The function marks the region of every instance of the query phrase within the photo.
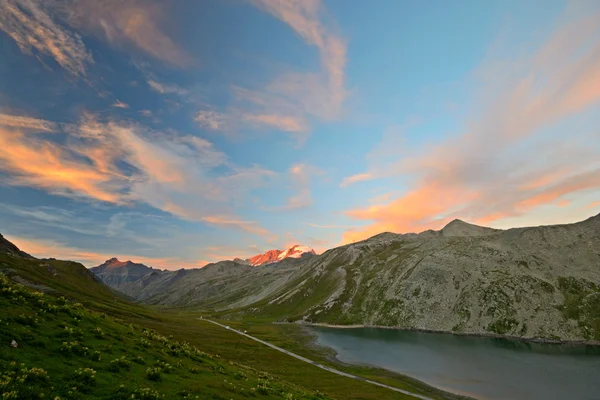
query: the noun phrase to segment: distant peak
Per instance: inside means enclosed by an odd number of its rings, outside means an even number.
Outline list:
[[[118,263],[120,263],[120,261],[115,257],[112,258],[106,261],[107,264]]]
[[[307,254],[316,255],[315,251],[310,247],[296,244],[292,246],[285,250],[270,250],[262,254],[257,255],[248,259],[248,263],[253,266],[257,266],[267,264],[279,262],[287,258],[299,258]]]
[[[498,229],[489,228],[468,223],[459,219],[454,219],[441,229],[440,232],[443,236],[479,236],[492,234],[499,231]]]

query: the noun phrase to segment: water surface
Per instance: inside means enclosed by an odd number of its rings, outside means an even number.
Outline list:
[[[348,363],[372,365],[410,376],[434,386],[451,392],[464,394],[478,399],[501,400],[600,400],[600,348],[589,346],[555,345],[522,342],[504,339],[459,336],[446,334],[398,331],[389,329],[363,328],[342,329],[314,327],[309,329],[316,334],[318,344],[334,349],[340,361]]]

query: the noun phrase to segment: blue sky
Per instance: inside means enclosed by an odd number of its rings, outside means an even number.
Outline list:
[[[0,16],[0,232],[27,251],[39,256],[75,259],[91,267],[113,256],[141,261],[160,268],[187,268],[300,243],[319,251],[386,231],[403,232],[437,229],[454,218],[500,228],[579,221],[600,212],[600,7],[596,1],[427,2],[382,0],[368,3],[330,0],[127,1],[66,0],[52,3],[32,0],[4,0]]]

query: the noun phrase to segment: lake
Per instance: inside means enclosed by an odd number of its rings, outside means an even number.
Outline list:
[[[501,400],[600,400],[600,348],[589,346],[556,345],[522,342],[504,339],[460,336],[447,334],[428,333],[372,328],[352,328],[344,329],[311,327],[319,345],[331,348],[337,352],[337,358],[344,363],[368,365],[379,367],[409,376],[450,392],[462,394],[478,399]]]

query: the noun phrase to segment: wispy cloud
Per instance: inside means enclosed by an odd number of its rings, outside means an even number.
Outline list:
[[[22,52],[38,56],[45,55],[51,57],[62,67],[76,76],[85,76],[88,65],[93,63],[93,58],[79,35],[67,29],[56,21],[49,7],[50,3],[36,0],[0,0],[0,29],[6,32],[17,44]]]
[[[0,126],[0,146],[6,151],[0,152],[0,169],[9,174],[9,184],[33,187],[46,190],[50,193],[118,204],[142,202],[186,220],[198,221],[217,226],[234,228],[270,237],[268,231],[256,223],[236,217],[233,207],[235,199],[244,197],[252,190],[265,184],[275,173],[258,167],[242,168],[231,163],[225,154],[215,149],[211,143],[199,137],[168,134],[146,130],[139,125],[97,120],[88,114],[79,123],[67,125],[62,132],[70,136],[65,146],[52,142],[42,135],[31,135],[31,129],[53,127],[50,122],[28,118],[0,118],[0,122],[6,120],[8,124]],[[228,172],[215,175],[215,167]]]
[[[348,95],[345,83],[346,43],[340,36],[333,33],[324,23],[322,19],[324,8],[319,0],[293,0],[289,1],[267,0],[252,0],[252,4],[284,22],[292,29],[308,44],[318,48],[321,62],[321,69],[313,72],[301,72],[291,71],[279,75],[266,84],[258,85],[254,88],[232,87],[234,98],[233,105],[220,113],[220,119],[226,123],[205,123],[205,127],[217,130],[225,130],[240,127],[256,126],[296,134],[306,134],[310,129],[309,118],[316,118],[326,120],[334,120],[341,115],[344,102]],[[203,123],[205,119],[201,118],[199,122]]]
[[[347,215],[354,219],[374,222],[365,228],[348,231],[344,236],[344,242],[356,241],[386,230],[402,232],[436,228],[455,217],[467,218],[480,223],[489,223],[505,218],[523,215],[542,205],[565,206],[565,196],[600,189],[600,150],[596,144],[597,133],[594,128],[570,130],[568,143],[545,128],[560,123],[567,124],[583,113],[600,105],[600,14],[585,16],[559,27],[531,57],[509,63],[489,58],[478,72],[482,89],[478,102],[481,106],[465,124],[464,133],[432,148],[400,154],[394,161],[387,157],[371,157],[368,171],[343,179],[341,186],[348,186],[363,181],[398,176],[410,186],[403,195],[380,204],[348,211]]]
[[[288,211],[304,209],[309,207],[313,204],[313,200],[311,190],[311,186],[315,177],[323,174],[323,171],[314,166],[303,163],[298,163],[291,166],[286,174],[281,176],[286,181],[281,183],[282,188],[286,186],[291,190],[293,194],[287,198],[285,204],[281,206],[264,208],[266,211]]]
[[[256,115],[252,114],[246,114],[243,118],[247,121],[254,124],[271,126],[280,130],[287,132],[302,132],[307,130],[306,122],[294,116],[289,116],[273,114],[260,114]]]
[[[124,109],[128,109],[129,107],[129,105],[128,104],[117,99],[112,105],[112,107]]]
[[[326,28],[321,18],[324,8],[319,0],[293,0],[289,1],[269,0],[252,0],[254,4],[287,24],[309,44],[318,47],[321,57],[322,71],[318,73],[305,74],[301,73],[291,73],[280,76],[269,85],[267,90],[273,94],[296,101],[310,114],[329,119],[336,117],[340,113],[342,105],[347,95],[345,84],[344,70],[346,61],[346,42]]]
[[[164,27],[167,23],[166,18],[168,11],[164,2],[148,0],[129,0],[124,2],[119,0],[70,0],[65,3],[61,9],[70,24],[84,31],[98,35],[117,47],[134,47],[155,58],[176,66],[187,66],[192,64],[192,58],[165,32]]]
[[[157,81],[153,79],[148,79],[147,82],[150,88],[157,92],[161,94],[174,94],[180,96],[185,96],[189,94],[188,90],[174,84],[162,83]]]
[[[306,224],[308,225],[315,228],[324,229],[347,229],[350,227],[347,225],[342,225],[324,224],[326,225],[321,224],[311,223]]]
[[[309,207],[313,202],[311,194],[311,175],[315,175],[321,173],[321,171],[311,166],[304,164],[296,164],[291,167],[289,171],[290,179],[293,188],[296,192],[293,196],[289,197],[285,206],[285,210],[290,210]]]
[[[35,132],[36,131],[40,132],[42,131],[49,132],[53,131],[57,129],[56,124],[51,122],[39,119],[22,116],[18,116],[5,114],[0,114],[0,126],[11,128],[22,129],[27,129]]]
[[[204,110],[197,113],[194,119],[201,127],[207,128],[213,130],[223,130],[229,122],[227,117],[223,114],[215,111],[209,110]]]

